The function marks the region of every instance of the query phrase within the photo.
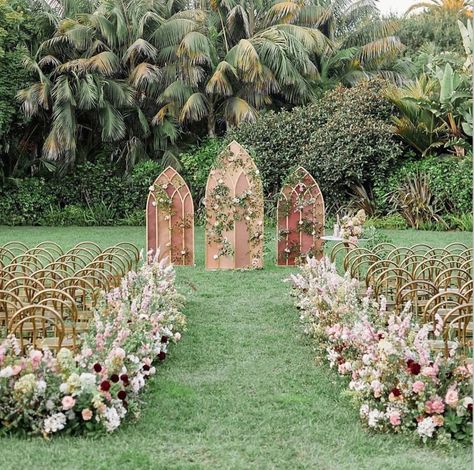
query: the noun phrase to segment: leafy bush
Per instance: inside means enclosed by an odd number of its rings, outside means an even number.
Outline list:
[[[61,226],[76,225],[81,226],[104,225],[141,225],[145,224],[144,213],[149,187],[162,170],[161,165],[153,161],[147,161],[137,164],[130,175],[117,176],[111,164],[101,161],[94,163],[79,164],[74,173],[60,178],[52,177],[48,180],[39,177],[13,180],[2,188],[0,186],[0,224],[13,225],[54,225]]]
[[[39,221],[54,203],[54,198],[50,193],[44,179],[40,178],[30,178],[32,179],[14,180],[0,188],[0,224],[9,225],[37,225]]]
[[[278,113],[269,112],[260,116],[256,123],[242,125],[228,133],[228,139],[235,139],[252,153],[262,174],[265,193],[269,198],[278,193],[282,182],[292,167],[301,164],[316,178],[324,195],[327,207],[331,212],[347,202],[349,193],[354,186],[364,186],[369,192],[375,180],[386,176],[390,168],[402,155],[402,147],[398,140],[394,137],[389,123],[393,108],[383,95],[384,81],[380,80],[362,81],[351,89],[340,87],[327,93],[317,102],[308,106]]]
[[[180,160],[183,167],[183,176],[188,183],[194,200],[198,202],[204,197],[206,182],[211,168],[214,163],[216,158],[226,144],[222,139],[214,138],[209,138],[202,142],[201,145],[192,147],[189,151],[180,155]]]
[[[374,193],[377,209],[380,214],[386,214],[393,210],[387,195],[397,190],[405,179],[416,174],[423,174],[428,178],[430,190],[436,198],[441,210],[441,217],[450,214],[458,214],[472,212],[472,181],[473,177],[472,155],[461,159],[450,156],[436,157],[431,157],[415,161],[411,160],[401,165],[387,178],[378,178],[374,188]]]

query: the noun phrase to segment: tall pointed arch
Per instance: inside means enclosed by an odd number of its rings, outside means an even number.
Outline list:
[[[205,263],[207,269],[240,269],[259,268],[263,267],[264,212],[263,205],[263,190],[259,172],[253,160],[244,148],[234,140],[219,156],[214,167],[210,172],[207,183],[205,200],[206,208],[206,246]]]
[[[174,168],[168,166],[157,178],[149,190],[146,212],[147,236],[147,252],[159,253],[159,260],[167,259],[175,265],[194,265],[194,206],[190,191],[185,181]]]
[[[277,264],[281,266],[295,265],[309,255],[320,259],[323,254],[323,241],[325,218],[325,210],[323,197],[318,185],[310,173],[300,166],[292,172],[282,188],[278,199],[277,210]]]

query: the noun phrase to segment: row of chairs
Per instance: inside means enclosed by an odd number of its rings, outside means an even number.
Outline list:
[[[454,243],[442,248],[433,248],[426,244],[420,244],[409,247],[395,247],[387,242],[370,249],[353,245],[335,246],[331,253],[331,260],[336,260],[338,254],[345,254],[342,263],[345,270],[354,278],[359,280],[361,293],[371,288],[378,299],[383,295],[386,300],[386,309],[400,311],[410,301],[412,310],[422,323],[431,325],[434,334],[439,317],[443,320],[442,341],[432,337],[433,346],[444,350],[446,355],[453,344],[451,340],[456,339],[463,354],[468,354],[471,349],[473,332],[472,311],[473,282],[472,275],[472,250],[460,243]]]
[[[129,243],[121,243],[103,250],[93,242],[83,242],[66,252],[53,242],[44,242],[31,249],[20,242],[11,242],[0,247],[0,258],[5,266],[0,269],[0,337],[10,334],[17,336],[23,349],[30,345],[37,347],[47,347],[53,351],[65,347],[77,350],[80,335],[88,329],[88,325],[97,303],[99,291],[107,291],[119,285],[123,276],[137,265],[140,258],[140,253],[137,247]]]

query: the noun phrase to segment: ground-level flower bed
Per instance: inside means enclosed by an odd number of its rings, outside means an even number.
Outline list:
[[[364,298],[359,298],[357,293],[358,283],[347,276],[343,277],[338,274],[334,265],[326,258],[319,262],[311,258],[301,269],[300,273],[291,277],[306,334],[311,335],[319,355],[340,374],[350,378],[348,393],[359,406],[361,419],[368,428],[379,431],[412,434],[426,442],[436,439],[440,442],[455,440],[470,443],[472,436],[472,359],[463,357],[457,354],[454,346],[448,358],[430,348],[429,334],[439,335],[442,325],[439,317],[435,331],[430,331],[431,326],[421,325],[411,313],[409,304],[402,313],[387,312],[384,299],[373,299],[370,290]]]
[[[176,292],[174,268],[155,262],[143,265],[137,272],[129,272],[123,279],[120,287],[104,295],[96,311],[90,329],[83,339],[81,349],[77,355],[66,349],[61,349],[55,358],[49,351],[29,350],[26,356],[22,355],[16,339],[9,336],[0,346],[0,434],[28,434],[49,436],[55,433],[77,434],[82,432],[95,433],[104,431],[111,432],[118,428],[127,416],[138,416],[140,403],[139,394],[149,377],[156,373],[156,366],[165,359],[170,343],[178,341],[185,326],[185,318],[181,311],[184,299]]]

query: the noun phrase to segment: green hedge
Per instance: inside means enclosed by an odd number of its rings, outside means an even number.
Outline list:
[[[13,225],[135,225],[144,223],[144,212],[149,186],[163,169],[155,161],[147,161],[137,165],[130,175],[117,176],[112,165],[102,162],[78,165],[73,174],[48,179],[36,177],[32,178],[10,180],[0,188],[0,224]]]
[[[420,160],[411,160],[397,167],[388,178],[379,178],[374,187],[374,196],[377,209],[380,214],[388,214],[391,210],[387,195],[398,188],[403,180],[408,176],[419,174],[424,174],[428,176],[431,191],[436,197],[438,203],[441,207],[442,215],[467,213],[472,211],[473,190],[472,186],[473,176],[473,164],[472,155],[464,158],[456,158],[450,155],[439,157],[430,157]]]

